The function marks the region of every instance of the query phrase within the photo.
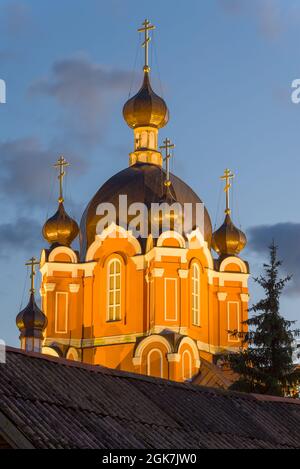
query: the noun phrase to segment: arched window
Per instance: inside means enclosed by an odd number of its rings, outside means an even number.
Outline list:
[[[191,297],[192,303],[192,324],[196,326],[200,326],[200,271],[199,267],[197,263],[192,264],[192,272],[191,287],[192,299]]]
[[[117,321],[121,320],[121,261],[118,259],[113,259],[109,262],[108,267],[108,321]]]
[[[156,377],[163,378],[163,355],[160,349],[153,349],[148,353],[147,360],[147,375]]]

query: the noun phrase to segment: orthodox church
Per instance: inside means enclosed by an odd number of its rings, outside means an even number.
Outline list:
[[[153,204],[203,205],[197,194],[181,179],[169,172],[169,160],[173,146],[168,138],[161,147],[159,141],[159,130],[167,125],[169,118],[168,107],[164,100],[153,91],[148,60],[151,31],[155,28],[146,20],[139,31],[144,34],[145,63],[141,88],[123,107],[124,120],[133,132],[134,149],[129,156],[129,166],[104,183],[89,202],[82,217],[80,227],[68,214],[64,205],[63,181],[68,164],[62,156],[56,165],[59,171],[60,191],[57,211],[43,226],[43,235],[48,245],[42,252],[39,262],[31,258],[31,287],[29,304],[17,315],[17,326],[20,331],[21,349],[28,351],[35,351],[80,362],[178,381],[192,380],[200,374],[204,363],[216,364],[223,351],[236,351],[242,346],[239,336],[231,331],[243,332],[243,321],[247,320],[249,266],[240,254],[246,244],[246,235],[232,223],[229,199],[229,192],[233,175],[228,169],[224,174],[226,201],[225,218],[222,226],[214,233],[208,211],[204,208],[202,228],[197,223],[197,218],[193,216],[190,230],[179,232],[176,228],[174,211],[169,212],[170,227],[165,230],[161,214],[158,234],[154,237],[150,228],[148,237],[136,235],[132,230],[124,228],[120,196],[126,196],[128,205],[142,204],[149,209]],[[99,224],[104,215],[98,208],[111,203],[115,209],[116,219],[99,230]],[[34,283],[35,267],[38,263],[41,274],[41,309],[36,305]],[[79,235],[80,251],[73,249],[72,244]],[[150,227],[153,220],[150,214],[147,219]]]

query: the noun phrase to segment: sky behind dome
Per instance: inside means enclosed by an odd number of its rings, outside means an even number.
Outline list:
[[[289,318],[298,319],[300,279],[299,144],[300,106],[291,102],[291,82],[300,77],[300,65],[298,41],[300,22],[300,2],[296,0],[212,0],[208,2],[188,0],[184,2],[131,0],[61,0],[57,2],[46,0],[2,1],[0,7],[0,77],[7,83],[7,103],[0,106],[0,203],[2,215],[0,225],[1,298],[0,337],[11,345],[18,345],[18,333],[15,326],[15,318],[22,302],[26,303],[29,283],[24,262],[33,255],[39,256],[40,249],[47,246],[41,237],[41,229],[46,218],[56,211],[57,183],[52,165],[62,152],[71,163],[66,182],[66,209],[79,220],[87,203],[102,184],[112,175],[128,165],[128,155],[133,146],[133,134],[123,121],[122,108],[130,93],[137,91],[142,78],[143,53],[137,29],[147,16],[156,26],[150,54],[153,86],[157,93],[163,95],[170,109],[171,118],[168,126],[160,132],[160,138],[170,137],[177,144],[171,169],[195,190],[207,206],[214,226],[222,222],[224,205],[219,177],[227,166],[236,173],[233,192],[233,218],[247,233],[250,243],[242,256],[250,261],[252,273],[258,274],[265,258],[266,249],[273,237],[279,245],[286,271],[294,274],[294,279],[282,302],[282,310]],[[261,292],[251,283],[252,299],[256,299]]]

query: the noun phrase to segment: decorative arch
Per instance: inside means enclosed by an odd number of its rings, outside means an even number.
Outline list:
[[[194,357],[195,361],[196,359],[196,364],[199,364],[199,351],[195,342],[189,337],[184,337],[180,342],[178,349],[178,353],[181,354],[182,350],[183,347],[186,346],[190,347],[191,351],[192,350]]]
[[[186,246],[185,240],[184,239],[182,235],[175,231],[164,231],[159,237],[157,241],[157,247],[163,247],[163,245],[164,241],[170,238],[174,238],[178,241],[180,249],[181,248],[185,248]]]
[[[77,362],[81,361],[80,360],[78,351],[74,347],[70,347],[68,350],[66,357],[66,359],[71,360]]]
[[[182,379],[185,381],[190,380],[192,377],[193,373],[193,369],[191,352],[187,349],[183,351],[181,360],[182,362]],[[186,368],[186,356],[188,356],[188,371]]]
[[[164,374],[163,361],[163,355],[161,350],[157,348],[153,348],[148,352],[147,357],[147,375],[149,376],[153,376],[161,378],[163,378]],[[155,369],[155,364],[151,363],[151,357],[154,353],[159,355],[159,375]],[[153,367],[155,372],[151,372]]]
[[[57,262],[56,257],[62,254],[64,254],[69,257],[71,263],[72,263],[76,264],[78,261],[76,253],[70,248],[66,246],[58,246],[50,252],[48,260],[50,262]]]
[[[232,256],[225,258],[221,263],[220,268],[220,272],[226,272],[226,267],[231,264],[234,264],[238,266],[240,270],[241,273],[243,273],[247,274],[248,272],[247,266],[246,265],[240,258]]]
[[[163,345],[166,349],[167,354],[172,353],[172,349],[170,344],[168,340],[162,336],[158,335],[154,334],[156,335],[151,335],[141,341],[137,347],[134,354],[133,361],[134,365],[141,365],[142,358],[144,350],[151,344],[155,345],[159,344]]]
[[[195,231],[194,229],[190,234],[187,235],[188,241],[188,245],[189,249],[202,249],[206,259],[208,268],[213,269],[214,269],[214,264],[212,255],[210,249],[208,248],[208,244],[204,239],[203,235],[198,226]]]
[[[42,348],[42,354],[49,356],[60,358],[61,356],[56,349],[55,349],[51,347],[45,346],[43,347]]]
[[[131,231],[126,231],[123,227],[119,226],[114,223],[112,223],[109,227],[105,229],[102,233],[95,236],[95,241],[91,245],[88,250],[86,256],[86,263],[94,260],[95,255],[97,251],[102,245],[106,238],[110,237],[114,234],[118,234],[118,238],[128,239],[128,242],[132,245],[134,249],[135,255],[140,254],[142,252],[140,244],[137,239],[133,236]]]

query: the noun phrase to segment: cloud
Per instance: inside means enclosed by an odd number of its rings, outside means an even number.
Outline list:
[[[17,250],[26,252],[29,256],[34,254],[38,257],[42,244],[41,226],[36,220],[24,217],[20,217],[20,218],[10,223],[4,223],[0,224],[0,257],[4,258],[7,257],[11,258],[11,253]]]
[[[5,30],[5,32],[10,34],[14,36],[29,30],[32,25],[32,19],[29,5],[24,2],[18,1],[11,1],[2,5],[0,9],[0,24],[1,28]]]
[[[295,22],[295,17],[299,17],[299,7],[293,3],[288,4],[288,2],[280,0],[218,0],[218,3],[227,14],[242,15],[248,17],[253,20],[261,34],[268,39],[273,40],[277,38]]]
[[[51,180],[54,184],[55,174],[53,166],[58,157],[57,146],[55,145],[56,150],[48,147],[44,147],[38,139],[30,138],[19,139],[0,143],[1,166],[0,169],[0,194],[2,198],[9,201],[13,200],[20,208],[30,210],[36,207],[40,207],[46,210],[50,195],[51,189]],[[68,148],[58,147],[72,165],[72,173],[82,174],[86,167],[86,161]]]
[[[85,145],[94,145],[98,143],[103,136],[114,100],[119,93],[123,95],[128,91],[130,82],[130,76],[129,72],[122,70],[112,70],[93,62],[84,56],[81,56],[57,61],[53,64],[50,76],[40,80],[30,86],[30,95],[35,96],[40,95],[54,98],[64,112],[63,124],[66,126],[66,130],[69,134],[69,138],[75,139]]]
[[[293,275],[293,278],[289,286],[286,291],[295,295],[300,295],[300,289],[300,223],[279,223],[274,225],[265,225],[253,227],[248,230],[249,238],[249,250],[255,253],[266,257],[268,254],[268,247],[271,243],[273,239],[279,248],[279,256],[283,263],[283,269],[284,273]]]

